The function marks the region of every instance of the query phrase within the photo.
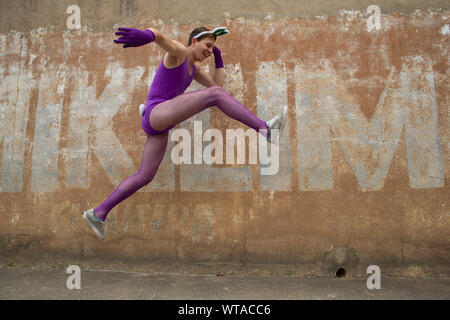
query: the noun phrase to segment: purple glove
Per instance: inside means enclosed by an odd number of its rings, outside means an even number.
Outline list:
[[[214,46],[213,51],[214,56],[215,60],[215,68],[222,68],[224,67],[223,64],[221,53],[220,49],[218,47]]]
[[[116,32],[115,35],[119,35],[123,36],[113,42],[120,44],[123,43],[123,48],[132,47],[138,47],[149,43],[155,41],[155,36],[152,31],[148,29],[144,31],[138,29],[132,28],[119,28],[117,29],[122,32]]]

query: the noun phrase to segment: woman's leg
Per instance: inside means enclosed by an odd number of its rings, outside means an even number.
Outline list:
[[[138,190],[152,181],[165,154],[168,142],[169,131],[158,135],[147,135],[147,140],[145,144],[140,168],[138,172],[121,182],[114,192],[98,207],[94,211],[95,217],[105,221],[107,215],[112,208],[133,194]]]
[[[227,115],[235,120],[239,121],[258,132],[263,129],[260,133],[267,137],[267,128],[266,123],[258,118],[252,113],[248,109],[221,87],[215,86],[212,87],[194,91],[180,95],[172,99],[162,102],[152,109],[149,116],[149,121],[152,128],[159,131],[164,130],[185,120],[211,106],[216,106]]]

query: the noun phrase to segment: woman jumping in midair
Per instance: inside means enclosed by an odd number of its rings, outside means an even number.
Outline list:
[[[99,206],[88,210],[83,213],[83,218],[92,228],[99,237],[105,239],[104,228],[105,220],[110,210],[118,204],[152,181],[165,154],[169,135],[170,129],[194,115],[212,106],[216,106],[228,116],[252,128],[264,136],[270,143],[278,143],[282,133],[287,115],[286,105],[279,115],[266,122],[261,120],[252,113],[218,84],[222,84],[224,76],[222,59],[220,50],[215,46],[216,37],[228,33],[227,28],[217,28],[211,31],[204,27],[193,29],[190,35],[187,47],[177,41],[171,39],[156,29],[150,28],[144,31],[132,28],[119,28],[115,34],[122,36],[114,43],[123,44],[124,48],[141,46],[154,41],[167,52],[164,56],[153,80],[145,107],[142,111],[142,128],[147,133],[147,138],[143,152],[141,166],[138,172],[121,182],[114,192]],[[201,69],[200,63],[214,53],[216,71],[214,79]],[[194,79],[207,88],[199,90],[183,93]]]

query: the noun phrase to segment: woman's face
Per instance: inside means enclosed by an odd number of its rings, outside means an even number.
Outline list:
[[[215,43],[214,39],[209,37],[206,37],[199,41],[195,39],[193,39],[193,44],[194,58],[198,61],[203,61],[207,58],[212,54],[213,54],[213,50]]]

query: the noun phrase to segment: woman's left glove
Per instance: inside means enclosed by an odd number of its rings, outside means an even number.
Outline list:
[[[214,56],[215,60],[215,68],[222,68],[224,67],[223,64],[221,53],[220,49],[218,47],[214,46],[213,51]]]
[[[149,43],[155,41],[155,36],[152,31],[148,29],[144,31],[138,29],[132,28],[117,28],[121,32],[116,32],[115,35],[123,36],[113,42],[120,44],[124,44],[122,48],[133,47],[138,47]]]

